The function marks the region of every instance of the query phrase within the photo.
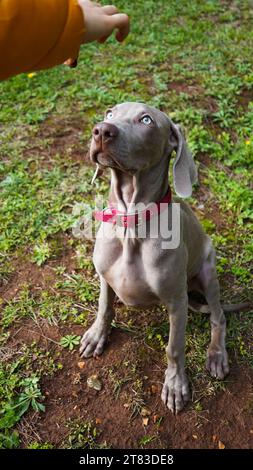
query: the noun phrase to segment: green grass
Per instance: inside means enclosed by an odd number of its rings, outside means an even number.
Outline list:
[[[199,201],[195,194],[190,200],[217,248],[218,266],[224,300],[228,301],[252,298],[251,268],[253,256],[252,239],[253,97],[253,59],[252,4],[249,0],[231,1],[141,0],[135,3],[118,0],[116,5],[131,15],[132,32],[122,46],[111,39],[104,45],[91,44],[83,47],[77,69],[71,70],[64,66],[37,73],[31,78],[24,74],[0,84],[0,283],[4,295],[18,268],[32,263],[37,270],[50,266],[54,281],[42,282],[39,290],[34,288],[33,280],[17,280],[18,291],[7,300],[0,300],[2,332],[0,338],[0,351],[6,351],[13,332],[26,321],[31,321],[35,328],[42,323],[64,326],[64,344],[56,341],[53,346],[60,355],[63,347],[71,349],[78,343],[73,328],[75,324],[86,325],[94,316],[98,294],[98,284],[91,261],[92,243],[74,239],[71,228],[78,217],[78,204],[92,202],[96,193],[106,194],[107,180],[92,187],[90,183],[94,171],[84,163],[92,126],[103,117],[104,110],[115,103],[127,100],[147,102],[161,109],[182,125],[192,152],[199,165],[202,186],[207,197],[202,212],[198,209]],[[0,371],[0,424],[1,447],[17,447],[20,441],[15,426],[28,410],[43,404],[43,392],[39,381],[44,375],[60,369],[43,349],[37,352],[41,366],[34,372],[30,360],[32,345],[24,346],[23,357],[5,355]],[[193,405],[197,412],[201,407],[200,400],[227,386],[210,379],[204,370],[205,352],[209,339],[208,319],[204,316],[190,314],[187,336],[187,366],[193,386],[205,392],[196,392]],[[115,326],[142,340],[141,354],[145,357],[146,348],[152,347],[163,357],[168,335],[167,314],[163,312],[162,317],[150,324],[136,325],[130,310],[121,309]],[[228,344],[230,357],[236,357],[237,362],[253,367],[252,334],[253,320],[249,313],[230,315],[228,319]],[[98,446],[94,427],[89,423],[71,428],[65,445],[71,447]],[[131,372],[133,396],[128,399],[135,414],[143,403],[143,393],[139,377]],[[119,400],[129,377],[128,368],[125,376],[117,375],[114,369],[110,379]],[[69,126],[75,140],[61,143],[61,134]],[[51,443],[38,442],[31,437],[30,448],[47,448]],[[149,444],[156,436],[146,435],[138,443],[142,447]],[[71,269],[66,262],[66,251],[75,265]]]
[[[44,398],[39,383],[42,376],[51,375],[59,368],[48,351],[40,350],[35,342],[28,346],[23,345],[22,348],[15,352],[5,344],[1,349],[0,378],[0,403],[1,407],[0,422],[0,448],[16,448],[19,444],[19,437],[17,432],[13,431],[13,427],[30,408],[37,412],[45,412],[45,407],[43,403]]]
[[[109,447],[105,441],[101,444],[98,442],[99,432],[92,422],[87,422],[84,423],[77,420],[75,421],[69,421],[67,424],[69,431],[68,439],[66,441],[63,445],[63,448],[74,449],[101,449]]]

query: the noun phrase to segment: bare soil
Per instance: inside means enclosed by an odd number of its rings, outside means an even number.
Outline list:
[[[129,334],[117,330],[113,330],[107,347],[103,355],[97,359],[81,360],[82,368],[80,368],[80,358],[77,352],[62,351],[59,359],[64,368],[51,377],[43,377],[42,388],[45,398],[46,412],[38,415],[31,412],[19,426],[23,439],[23,445],[39,436],[42,442],[48,441],[60,448],[66,441],[69,431],[66,426],[68,419],[95,423],[99,436],[99,441],[115,448],[139,448],[138,442],[145,436],[155,436],[154,440],[144,447],[149,448],[219,448],[222,444],[227,448],[253,448],[253,372],[248,368],[232,364],[225,391],[220,392],[214,397],[202,401],[202,412],[196,412],[191,404],[177,416],[173,416],[165,407],[161,401],[160,396],[164,373],[164,362],[161,354],[151,351],[140,361],[140,353],[138,341]],[[151,412],[146,426],[139,413],[133,418],[131,405],[129,405],[130,387],[128,383],[123,384],[119,396],[114,393],[114,387],[109,370],[123,370],[126,359],[131,363],[138,363],[144,382],[145,407]],[[43,327],[43,336],[36,326],[26,321],[13,339],[13,347],[17,348],[21,345],[35,340],[45,348],[52,351],[55,347],[51,340],[58,341],[62,335],[68,333],[68,328],[50,327]],[[103,384],[102,390],[98,392],[88,387],[87,378],[96,373]],[[73,325],[70,330],[75,334],[83,335],[83,327]],[[157,426],[160,417],[162,417],[161,425]]]

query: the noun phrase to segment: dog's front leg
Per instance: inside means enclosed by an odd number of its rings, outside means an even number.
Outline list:
[[[188,302],[187,295],[186,293],[167,304],[169,312],[170,326],[170,332],[168,345],[166,349],[168,364],[165,374],[165,379],[162,391],[162,399],[165,404],[173,413],[177,413],[182,409],[189,399],[190,397],[188,381],[185,371],[185,332],[187,317],[187,310]]]
[[[103,351],[109,334],[111,329],[111,322],[115,314],[113,304],[115,297],[115,293],[102,276],[100,278],[100,291],[98,311],[96,319],[92,325],[83,336],[81,342],[80,353],[83,357],[87,358],[93,356],[95,357],[101,355]]]

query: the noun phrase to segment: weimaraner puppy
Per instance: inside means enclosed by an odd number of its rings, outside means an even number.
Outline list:
[[[215,264],[215,252],[210,239],[204,232],[196,217],[187,204],[180,200],[180,215],[181,233],[179,245],[173,249],[163,249],[163,236],[160,232],[157,237],[151,237],[148,222],[146,237],[133,236],[129,227],[118,227],[117,223],[102,222],[98,231],[94,251],[94,265],[100,277],[100,293],[98,311],[95,321],[82,338],[80,350],[81,355],[86,358],[99,355],[103,352],[111,327],[111,322],[114,316],[114,301],[116,294],[123,303],[132,306],[147,306],[153,304],[164,304],[168,309],[170,325],[169,341],[166,350],[168,362],[162,393],[162,400],[172,412],[179,412],[190,398],[188,381],[185,371],[185,331],[188,307],[188,292],[195,290],[203,293],[209,308],[211,325],[211,340],[207,353],[207,368],[213,377],[222,379],[229,373],[228,358],[225,345],[226,321],[220,301],[220,293]],[[177,195],[184,198],[191,195],[193,183],[197,180],[197,171],[192,157],[179,127],[162,112],[152,107],[139,103],[130,102],[117,105],[105,113],[105,120],[94,127],[90,150],[90,158],[102,170],[108,166],[111,170],[111,185],[109,202],[127,214],[134,203],[143,203],[147,205],[151,202],[161,201],[168,192],[168,173],[171,154],[175,149],[176,155],[173,166],[174,187]],[[171,210],[168,202],[167,210],[154,216],[160,219],[166,214],[170,225]],[[105,228],[106,236],[101,234]]]

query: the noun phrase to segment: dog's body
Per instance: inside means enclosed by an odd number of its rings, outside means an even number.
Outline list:
[[[225,317],[220,303],[219,284],[217,278],[215,264],[215,253],[209,238],[205,233],[191,209],[181,200],[181,232],[179,245],[172,249],[163,249],[164,236],[159,232],[156,238],[151,237],[151,221],[147,225],[146,237],[133,236],[133,230],[108,223],[102,223],[98,232],[94,252],[94,263],[100,278],[101,286],[97,319],[89,330],[84,334],[81,345],[81,352],[84,357],[96,356],[102,353],[110,330],[111,321],[114,315],[113,302],[116,294],[124,304],[135,306],[145,306],[161,303],[167,306],[170,320],[170,335],[167,350],[168,363],[162,394],[163,401],[173,411],[180,411],[189,398],[189,389],[184,367],[185,330],[188,306],[188,292],[194,290],[204,294],[211,313],[211,341],[207,355],[207,367],[212,376],[222,379],[229,372],[225,340],[226,326]],[[179,128],[164,113],[139,103],[126,103],[117,106],[107,113],[106,120],[94,128],[90,158],[102,167],[110,166],[112,172],[110,198],[110,203],[115,205],[125,212],[130,212],[133,205],[141,202],[147,204],[161,200],[168,190],[168,172],[170,156],[173,150],[178,150],[173,168],[175,189],[179,196],[186,197],[191,194],[192,185],[196,179],[196,171],[194,163]],[[168,209],[157,215],[161,223],[167,223],[171,226],[171,204]]]
[[[117,296],[124,304],[135,307],[139,306],[143,307],[165,302],[169,293],[169,298],[173,298],[181,285],[185,287],[184,282],[188,286],[187,291],[191,291],[194,285],[194,290],[200,290],[201,286],[197,289],[198,277],[204,262],[212,250],[210,241],[192,211],[185,203],[181,201],[181,243],[176,249],[163,249],[162,242],[167,240],[159,233],[157,238],[149,238],[149,227],[147,227],[146,238],[122,237],[119,228],[111,225],[101,226],[97,235],[93,259],[96,270],[106,281],[110,285]],[[187,237],[188,231],[192,231],[191,237]],[[183,281],[182,270],[186,275]],[[163,213],[160,217],[168,216]],[[101,257],[101,253],[106,254]]]

